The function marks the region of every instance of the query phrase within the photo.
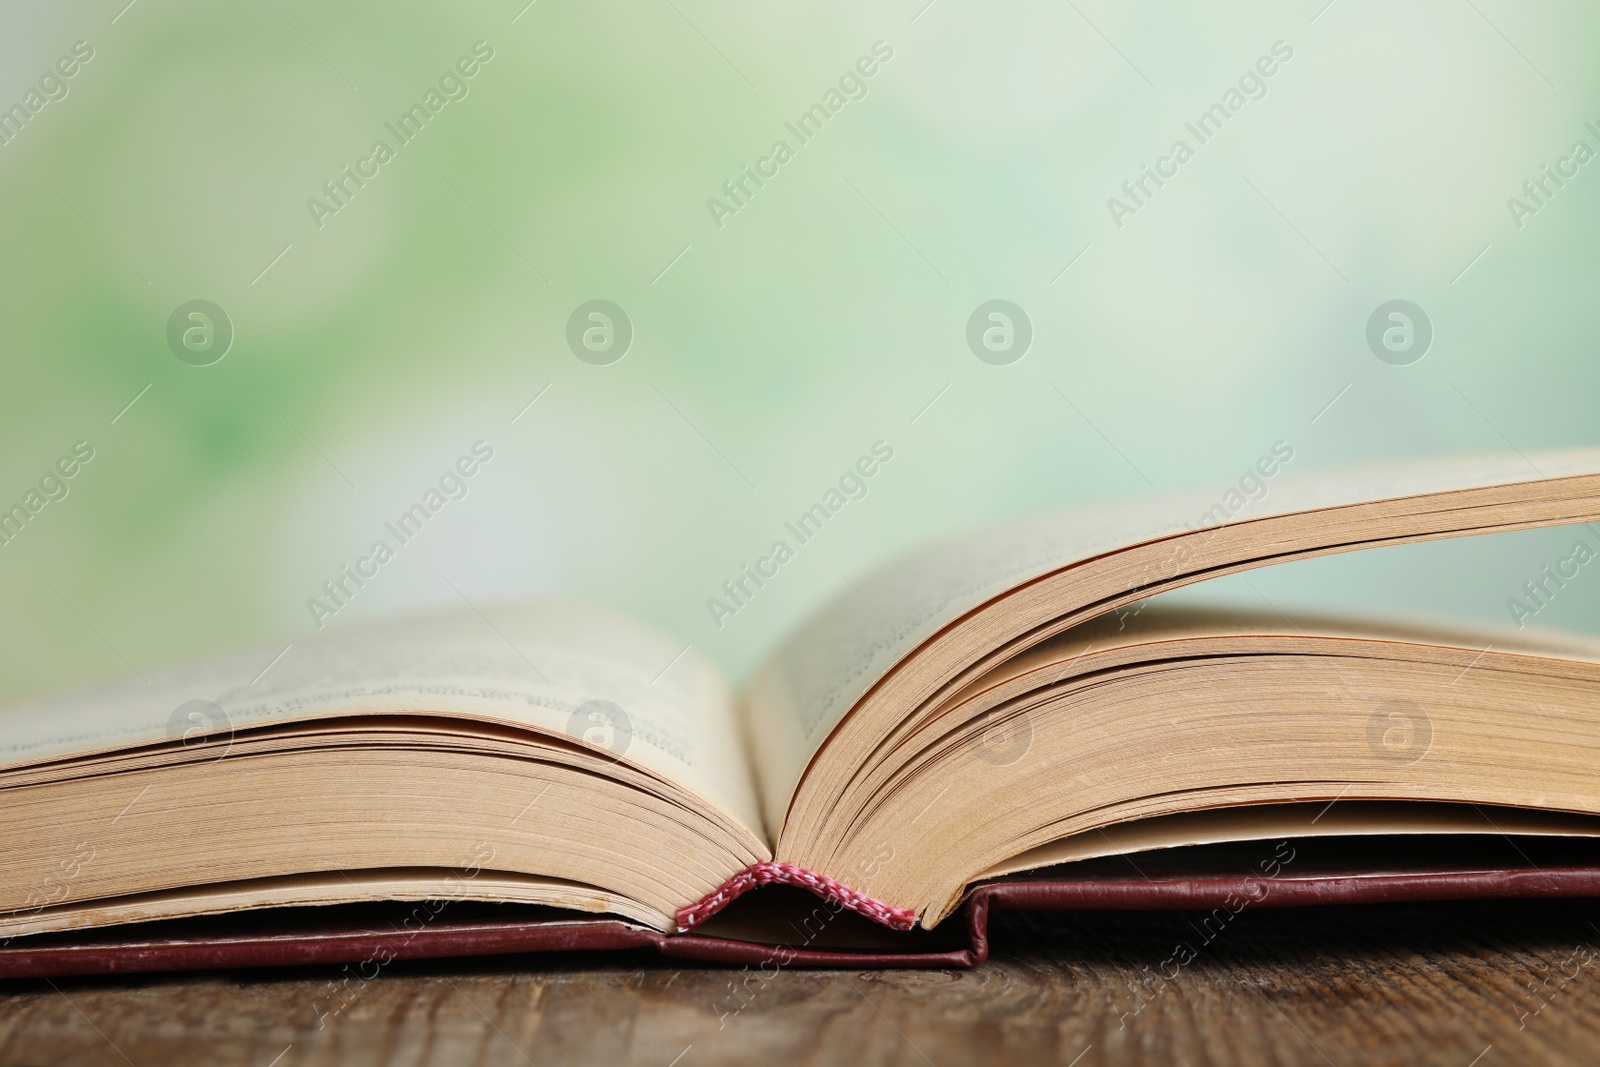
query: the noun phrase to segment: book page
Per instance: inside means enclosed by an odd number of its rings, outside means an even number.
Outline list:
[[[1600,837],[1600,818],[1587,814],[1511,808],[1492,808],[1493,818],[1479,805],[1412,801],[1350,801],[1319,803],[1256,804],[1242,807],[1216,808],[1130,821],[1075,835],[1027,851],[984,872],[976,881],[1089,859],[1179,847],[1236,842],[1331,836],[1447,835],[1475,834],[1580,837]]]
[[[264,725],[359,714],[425,713],[488,720],[569,737],[668,779],[720,808],[764,838],[730,693],[717,670],[684,645],[609,610],[580,602],[548,600],[468,609],[322,633],[313,639],[200,664],[124,680],[75,694],[27,703],[0,712],[0,769],[210,733],[223,746],[231,732]]]
[[[1462,456],[1344,470],[1295,478],[1279,467],[1275,477],[1259,474],[1251,483],[1136,498],[995,527],[926,548],[846,587],[790,637],[758,671],[745,702],[769,832],[776,836],[792,793],[813,756],[837,724],[867,691],[929,638],[966,613],[1025,582],[1102,555],[1158,539],[1276,516],[1392,498],[1600,473],[1600,449],[1569,452]]]

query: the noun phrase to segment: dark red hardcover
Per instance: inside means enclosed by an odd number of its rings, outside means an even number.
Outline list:
[[[556,909],[446,902],[281,909],[15,938],[0,948],[0,979],[338,964],[351,978],[375,978],[391,961],[652,949],[664,956],[757,968],[969,968],[989,956],[989,914],[1001,910],[1187,910],[1235,914],[1247,908],[1502,898],[1600,897],[1600,841],[1467,835],[1462,838],[1317,838],[1170,849],[1082,862],[978,884],[968,893],[959,912],[933,930],[892,931],[800,888],[773,885],[753,891],[690,932],[667,935],[616,917],[582,917]]]

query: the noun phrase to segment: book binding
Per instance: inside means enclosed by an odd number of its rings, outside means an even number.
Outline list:
[[[760,885],[783,884],[807,889],[824,898],[833,901],[893,930],[908,931],[916,924],[916,914],[913,909],[897,908],[867,896],[837,880],[789,863],[768,861],[750,865],[732,876],[721,886],[695,904],[679,909],[675,917],[680,931],[686,932],[717,913],[738,897]]]
[[[990,917],[999,911],[1169,910],[1237,914],[1244,909],[1466,900],[1600,897],[1600,859],[1582,842],[1538,842],[1524,838],[1517,849],[1538,857],[1441,856],[1372,863],[1370,842],[1327,851],[1301,838],[1287,860],[1265,873],[1237,849],[1203,863],[1192,857],[1167,863],[1145,854],[1136,871],[1123,856],[1086,864],[1076,871],[1048,870],[980,884],[970,891],[959,914],[932,930],[859,932],[848,939],[794,941],[795,928],[780,923],[778,936],[751,940],[723,919],[703,930],[665,934],[613,916],[582,917],[552,909],[497,919],[445,913],[419,926],[399,926],[375,910],[286,909],[274,915],[235,916],[219,925],[182,920],[14,938],[0,945],[0,979],[338,964],[350,980],[374,977],[393,961],[600,951],[655,951],[667,957],[749,967],[971,968],[990,955]],[[706,923],[705,906],[722,907],[758,884],[812,885],[792,879],[820,877],[799,868],[759,865],[692,908],[691,922]]]

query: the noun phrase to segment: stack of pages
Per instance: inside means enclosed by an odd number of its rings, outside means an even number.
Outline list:
[[[0,718],[0,977],[646,946],[679,956],[805,964],[974,964],[987,952],[986,915],[995,908],[1220,908],[1483,896],[1600,895],[1600,641],[1527,628],[1500,631],[1143,603],[1162,591],[1270,564],[1362,548],[1600,520],[1600,451],[1452,459],[1273,483],[1270,495],[1235,509],[1217,492],[1139,500],[1011,524],[935,546],[852,583],[777,648],[740,699],[700,655],[632,620],[582,602],[534,601],[329,631],[264,669],[270,649],[14,707]],[[1511,594],[1532,610],[1576,576],[1558,564]]]

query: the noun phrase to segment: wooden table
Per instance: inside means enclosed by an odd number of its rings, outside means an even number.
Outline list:
[[[975,972],[785,972],[764,984],[741,1011],[729,987],[738,969],[682,966],[639,955],[396,965],[349,994],[346,1008],[323,1018],[332,970],[15,983],[0,990],[0,1065],[87,1064],[182,1065],[554,1065],[619,1063],[671,1067],[723,1064],[1125,1064],[1429,1064],[1486,1067],[1515,1064],[1600,1063],[1600,941],[1600,901],[1245,911],[1208,945],[1185,914],[999,915],[996,957]],[[1198,948],[1187,967],[1168,962],[1178,941]]]

